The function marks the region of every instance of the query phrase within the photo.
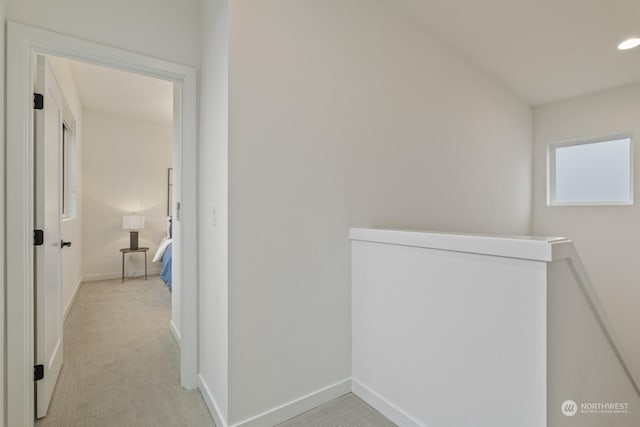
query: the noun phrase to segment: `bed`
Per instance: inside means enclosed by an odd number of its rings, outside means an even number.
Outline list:
[[[161,241],[152,262],[157,262],[161,263],[160,279],[166,284],[171,291],[172,287],[172,234],[171,217],[167,217],[167,234]]]

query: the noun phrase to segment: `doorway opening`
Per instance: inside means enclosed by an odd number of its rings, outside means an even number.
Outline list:
[[[192,68],[10,22],[7,35],[7,143],[6,160],[7,246],[13,249],[6,254],[6,278],[7,282],[6,305],[6,419],[9,425],[33,425],[34,419],[34,272],[34,134],[34,106],[33,83],[37,55],[55,56],[134,73],[168,81],[173,85],[173,220],[172,224],[173,244],[173,288],[180,287],[179,302],[174,302],[179,322],[177,334],[180,344],[180,383],[184,389],[195,389],[197,382],[197,334],[196,231],[196,196],[195,192],[196,172],[196,74]]]
[[[46,416],[54,393],[66,395],[67,405],[72,394],[81,407],[92,407],[92,402],[83,399],[98,387],[82,390],[86,383],[77,378],[91,376],[84,366],[93,364],[93,369],[106,370],[112,359],[124,364],[113,369],[110,376],[96,385],[108,389],[113,381],[124,381],[120,371],[144,371],[144,364],[130,366],[135,358],[126,349],[130,340],[135,340],[137,352],[146,351],[148,358],[166,366],[165,372],[158,372],[156,378],[171,375],[174,349],[167,339],[170,332],[179,344],[179,286],[172,286],[172,226],[173,114],[173,82],[58,57],[37,55],[37,93],[42,94],[43,109],[35,112],[36,128],[36,171],[36,229],[44,230],[43,246],[36,247],[35,298],[35,364],[42,365],[43,379],[36,382],[36,418]],[[84,294],[76,305],[91,306],[79,308],[68,330],[66,322],[82,285]],[[53,413],[64,425],[64,414],[55,404]],[[165,345],[156,347],[158,340]]]

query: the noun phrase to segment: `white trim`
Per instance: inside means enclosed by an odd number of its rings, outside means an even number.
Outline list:
[[[336,383],[269,410],[255,416],[232,425],[228,423],[202,375],[198,375],[198,386],[201,392],[202,396],[217,427],[271,427],[293,418],[318,407],[351,392],[351,379],[349,378]]]
[[[0,235],[0,269],[0,279],[3,291],[0,291],[0,384],[2,384],[2,389],[0,389],[0,426],[6,426],[6,342],[7,337],[6,332],[6,291],[7,287],[6,272],[6,260],[5,256],[6,246],[6,219],[5,215],[6,207],[6,187],[5,183],[6,169],[5,155],[6,147],[6,139],[4,139],[4,143],[5,149],[0,150],[0,191],[4,192],[5,197],[0,197]],[[6,100],[6,65],[5,61],[6,49],[6,37],[0,36],[0,40],[4,41],[1,45],[5,47],[5,55],[0,56],[0,65],[1,69],[5,70],[5,81],[0,82],[0,99]],[[6,138],[5,125],[6,107],[6,101],[5,106],[4,113],[0,115],[0,139]],[[0,12],[1,20],[4,25],[5,19],[6,2],[3,1]],[[6,35],[6,27],[2,25],[3,35]]]
[[[7,425],[33,426],[34,408],[33,383],[28,380],[34,364],[33,349],[33,252],[31,239],[33,223],[33,180],[32,161],[33,157],[32,120],[33,115],[28,94],[33,91],[33,80],[29,78],[32,70],[31,50],[26,47],[25,35],[16,33],[15,28],[9,22],[7,39],[6,130],[6,206],[11,206],[6,212],[6,245],[13,249],[6,253],[6,387],[6,417]]]
[[[198,375],[198,387],[204,400],[207,407],[217,427],[228,427],[227,421],[220,410],[209,388],[202,375]]]
[[[622,206],[633,206],[635,202],[631,201],[622,202],[618,201],[611,201],[609,202],[552,202],[547,206],[552,207],[563,207],[580,206],[587,207],[600,206],[604,207],[611,206],[609,207]]]
[[[189,390],[197,388],[198,362],[198,268],[197,261],[198,257],[197,246],[198,237],[197,226],[197,115],[197,80],[195,68],[184,68],[181,77],[182,85],[174,84],[174,94],[180,94],[179,98],[174,96],[174,139],[181,144],[174,144],[173,201],[175,209],[176,202],[181,204],[181,215],[176,217],[180,239],[173,244],[173,267],[179,266],[179,273],[173,275],[174,287],[179,287],[180,301],[179,305],[181,342],[180,365],[180,379],[182,387]],[[181,101],[181,105],[175,106],[178,99]],[[178,175],[179,182],[175,182]],[[174,219],[174,231],[176,224]]]
[[[599,297],[595,287],[582,262],[579,254],[573,242],[569,241],[564,243],[554,244],[554,261],[567,259],[582,292],[592,312],[600,326],[623,370],[635,391],[637,396],[640,397],[640,383],[634,375],[627,362],[629,360],[618,337]]]
[[[76,300],[77,297],[81,286],[84,280],[80,279],[77,283],[72,296],[70,300],[64,310],[63,317],[63,322],[67,322],[66,321],[69,315],[71,309]]]
[[[90,274],[83,277],[83,282],[93,282],[98,281],[109,280],[122,279],[122,272],[120,271],[118,272],[106,273]],[[157,268],[148,270],[148,276],[159,276],[161,269]],[[144,278],[144,272],[135,271],[136,275],[135,279]],[[132,280],[135,278],[125,276],[125,280]]]
[[[170,330],[179,348],[181,345],[181,337],[180,333],[174,323],[172,319],[170,322]]]
[[[414,418],[407,414],[387,399],[381,396],[357,380],[352,378],[352,392],[372,407],[398,426],[409,427],[426,427]]]
[[[250,418],[237,423],[229,427],[271,427],[297,416],[340,397],[351,392],[351,379],[349,378],[323,388],[269,410]]]
[[[552,257],[552,243],[566,241],[564,237],[511,236],[419,231],[404,230],[351,228],[349,232],[349,237],[353,242],[378,243],[397,245],[475,254],[543,261],[550,261]]]
[[[8,21],[7,26],[6,71],[6,204],[6,245],[13,250],[6,252],[6,389],[6,421],[8,425],[32,427],[34,410],[33,383],[33,180],[33,82],[31,78],[34,53],[59,56],[173,81],[175,87],[180,89],[180,115],[182,122],[174,142],[181,153],[179,165],[182,185],[189,190],[196,189],[196,101],[196,72],[194,68],[138,54]],[[183,260],[182,273],[173,281],[181,286],[181,299],[180,310],[182,330],[181,349],[181,385],[188,390],[197,386],[197,268],[196,191],[185,191],[176,199],[183,207],[182,224],[182,237],[179,250]]]
[[[548,207],[588,206],[634,206],[634,148],[633,133],[620,133],[611,135],[558,141],[547,144],[547,171],[546,175],[547,181],[547,188],[546,201]],[[558,148],[614,141],[628,139],[630,144],[629,149],[629,199],[621,201],[572,202],[560,202],[556,201],[555,186],[555,150]]]
[[[79,160],[77,154],[77,121],[68,103],[64,91],[62,94],[63,125],[70,131],[71,140],[64,142],[69,144],[70,150],[66,152],[63,145],[61,148],[61,158],[70,169],[69,178],[69,187],[62,191],[68,191],[67,195],[69,204],[68,203],[69,212],[65,212],[65,207],[61,199],[61,222],[71,221],[77,219],[77,188],[78,168]],[[54,71],[52,74],[57,82],[57,77]],[[65,158],[69,154],[71,158]],[[64,168],[62,172],[64,175]]]

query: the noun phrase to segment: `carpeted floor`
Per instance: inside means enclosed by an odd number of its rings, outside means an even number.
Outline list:
[[[64,364],[47,416],[36,423],[36,427],[210,427],[215,426],[198,391],[185,392],[179,385],[179,359],[178,348],[169,330],[170,310],[170,292],[155,275],[148,280],[136,279],[122,283],[118,280],[83,283],[65,326],[64,349]],[[353,394],[349,394],[281,424],[280,427],[390,427],[395,425]]]
[[[355,395],[348,394],[279,425],[278,427],[392,427],[396,426],[386,418]]]
[[[149,277],[148,281],[137,279],[122,283],[118,280],[83,283],[65,326],[64,349],[64,363],[47,417],[37,422],[36,427],[110,426],[119,427],[133,426],[142,427],[215,426],[198,391],[187,392],[179,386],[179,357],[178,348],[169,330],[171,294],[157,277]]]

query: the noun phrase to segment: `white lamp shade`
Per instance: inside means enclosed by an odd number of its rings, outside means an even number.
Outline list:
[[[140,230],[144,228],[145,222],[145,217],[140,215],[130,215],[122,217],[122,226],[123,230]]]

